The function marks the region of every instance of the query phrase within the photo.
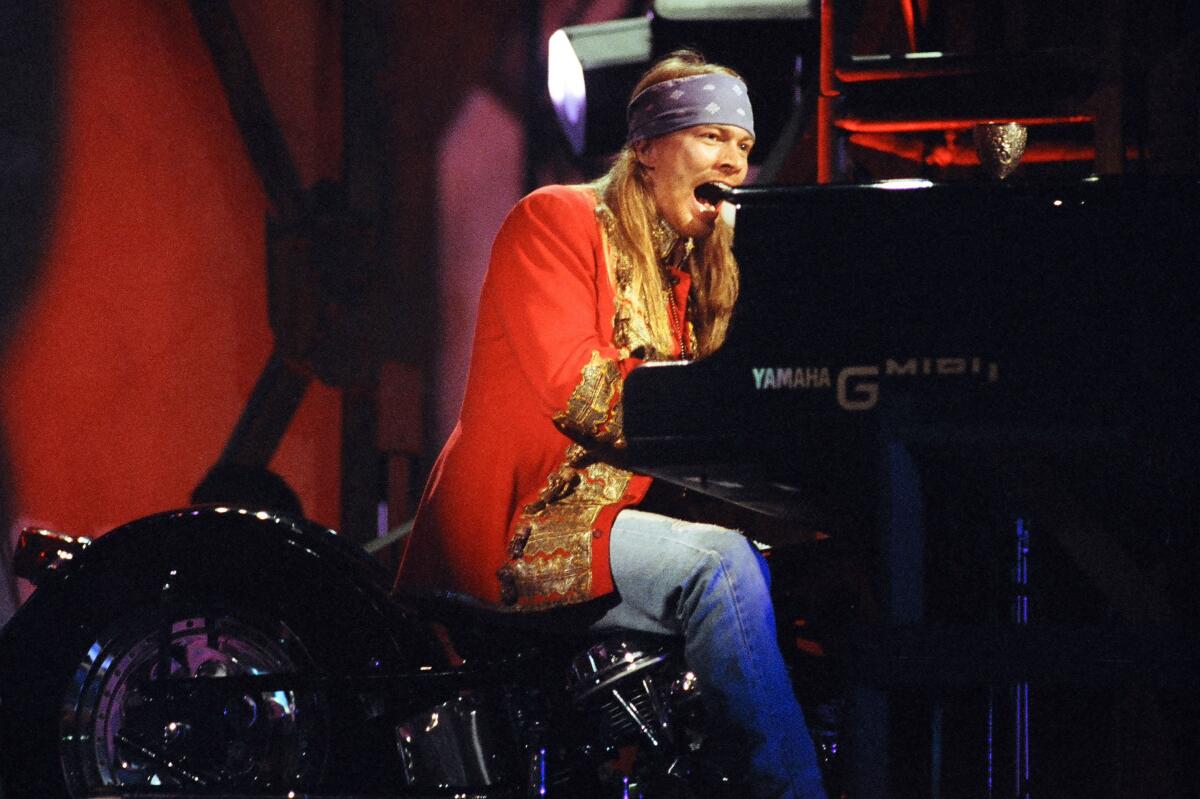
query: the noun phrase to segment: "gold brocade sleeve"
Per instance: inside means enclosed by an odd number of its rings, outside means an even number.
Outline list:
[[[585,444],[600,444],[619,448],[624,446],[622,405],[621,396],[623,381],[619,365],[615,360],[602,357],[597,351],[593,351],[588,362],[581,371],[581,379],[568,400],[566,409],[556,414],[553,420],[558,429],[573,439]]]
[[[630,472],[602,461],[591,459],[582,445],[574,442],[567,447],[563,463],[552,473],[535,501],[525,506],[516,519],[513,533],[508,544],[508,561],[497,570],[503,604],[511,607],[523,601],[528,608],[543,608],[585,600],[592,592],[592,549],[597,520],[604,509],[622,500],[631,479]]]

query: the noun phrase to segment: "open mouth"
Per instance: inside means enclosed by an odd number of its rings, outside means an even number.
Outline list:
[[[717,205],[728,197],[733,187],[721,182],[706,182],[694,188],[694,197],[704,207],[711,210],[716,210]]]

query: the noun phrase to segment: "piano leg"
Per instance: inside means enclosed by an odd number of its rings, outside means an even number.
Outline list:
[[[893,440],[881,443],[878,480],[879,516],[881,523],[881,569],[885,580],[883,617],[881,621],[889,625],[917,624],[924,619],[924,564],[925,540],[924,512],[920,480],[915,462],[904,445]],[[890,704],[887,692],[859,684],[852,689],[848,724],[854,751],[852,770],[853,796],[885,799],[889,796],[890,752],[892,748],[889,740]],[[932,761],[937,762],[939,753],[933,752]]]

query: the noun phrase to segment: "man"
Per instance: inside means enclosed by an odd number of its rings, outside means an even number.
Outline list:
[[[699,187],[714,183],[736,186],[745,179],[754,136],[753,117],[745,85],[735,73],[684,50],[655,64],[637,85],[630,104],[628,142],[605,177],[588,186],[551,186],[534,191],[514,208],[497,236],[482,294],[467,388],[459,422],[433,468],[400,569],[400,585],[455,591],[513,611],[532,611],[614,595],[618,599],[595,625],[683,636],[689,667],[698,675],[709,709],[744,738],[750,750],[749,773],[758,796],[823,796],[813,747],[778,649],[764,561],[742,534],[711,525],[689,523],[637,509],[652,480],[622,468],[621,388],[625,375],[645,361],[703,357],[721,346],[739,285],[730,229],[720,218],[720,203],[696,195]]]

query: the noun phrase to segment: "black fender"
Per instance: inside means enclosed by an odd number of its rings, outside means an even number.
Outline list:
[[[426,625],[403,613],[389,597],[391,576],[358,546],[317,525],[269,512],[224,506],[206,506],[174,510],[135,520],[106,534],[48,575],[0,633],[0,771],[7,796],[55,796],[66,791],[50,787],[62,782],[57,753],[62,703],[79,663],[99,634],[132,613],[169,612],[175,607],[241,609],[285,624],[303,645],[313,669],[330,678],[411,671],[424,666],[444,666],[442,650]]]

